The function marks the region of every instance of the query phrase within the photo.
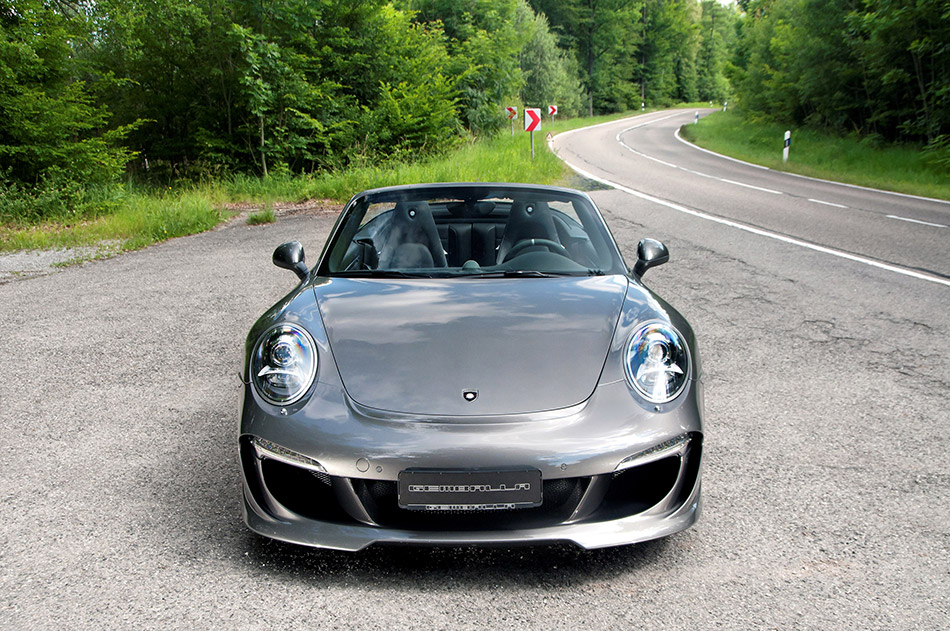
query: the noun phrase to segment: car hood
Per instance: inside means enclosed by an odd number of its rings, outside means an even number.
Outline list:
[[[332,279],[314,288],[334,359],[347,392],[357,403],[372,408],[410,414],[448,416],[515,414],[570,407],[589,398],[598,382],[626,292],[627,280],[622,276],[572,278],[466,279]],[[462,391],[477,391],[477,398],[468,402]]]

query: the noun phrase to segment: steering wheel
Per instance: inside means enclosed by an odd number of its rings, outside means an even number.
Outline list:
[[[555,241],[547,239],[524,239],[517,242],[505,256],[503,262],[505,262],[516,256],[524,250],[531,247],[538,246],[545,246],[550,252],[558,254],[565,257],[570,258],[570,255],[565,247],[559,243]]]

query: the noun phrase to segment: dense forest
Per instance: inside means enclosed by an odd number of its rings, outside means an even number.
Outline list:
[[[89,200],[88,189],[128,179],[154,184],[232,174],[308,173],[373,162],[415,160],[505,128],[504,107],[558,105],[562,116],[592,115],[686,102],[735,100],[750,115],[890,141],[918,142],[945,156],[950,132],[950,5],[940,0],[743,0],[727,7],[715,0],[11,0],[0,0],[0,201],[30,196],[38,219]]]
[[[930,151],[943,154],[943,163],[950,167],[950,4],[945,0],[740,0],[743,17],[738,23],[739,42],[728,74],[745,112],[790,124],[826,128],[841,133],[855,133],[873,140],[924,142]]]

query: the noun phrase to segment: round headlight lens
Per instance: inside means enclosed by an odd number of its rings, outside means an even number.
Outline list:
[[[287,405],[300,399],[306,392],[314,380],[318,361],[313,340],[305,330],[292,324],[283,324],[272,327],[264,334],[254,351],[251,361],[251,377],[258,392],[268,402],[277,405]]]
[[[666,403],[677,397],[686,385],[689,369],[689,360],[686,346],[678,332],[670,326],[662,323],[649,323],[640,327],[631,337],[627,345],[625,355],[625,370],[628,381],[644,398],[653,403]]]

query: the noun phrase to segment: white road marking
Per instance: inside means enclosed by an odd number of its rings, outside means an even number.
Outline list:
[[[895,215],[886,215],[887,219],[888,218],[924,225],[941,228],[946,228],[949,226],[942,224],[929,222]]]
[[[643,193],[597,176],[578,167],[565,160],[565,164],[580,175],[634,196],[669,208],[683,213],[772,239],[860,263],[880,269],[950,287],[950,280],[933,276],[905,268],[804,241],[698,211],[661,199]]]
[[[680,115],[682,114],[678,112],[673,114],[663,117],[646,121],[634,126],[628,127],[620,131],[616,136],[616,140],[622,144],[621,137],[624,133],[653,123],[669,119]]]
[[[771,189],[764,188],[744,183],[723,178],[715,178],[724,182],[748,188],[753,189],[772,194],[783,195],[784,193],[780,191],[776,191]]]
[[[843,205],[812,198],[808,198],[808,201],[816,203],[835,207],[845,209],[849,207],[844,205]]]
[[[609,125],[613,125],[622,122],[633,120],[654,114],[654,112],[646,114],[639,114],[623,119],[613,120],[584,127],[577,128],[558,133],[557,136],[562,137],[567,136],[579,131],[585,131]],[[552,144],[549,139],[549,144]]]
[[[683,168],[677,165],[667,162],[655,157],[644,154],[631,148],[627,145],[621,141],[620,144],[624,147],[640,156],[656,162],[669,167],[679,169]]]
[[[783,192],[757,186],[724,178],[709,174],[700,172],[667,162],[652,156],[643,153],[631,146],[625,143],[622,139],[622,135],[629,131],[671,118],[681,114],[677,113],[664,117],[650,120],[621,130],[615,137],[617,141],[621,146],[641,157],[646,158],[669,167],[679,169],[693,174],[723,182],[776,195],[783,195]]]

